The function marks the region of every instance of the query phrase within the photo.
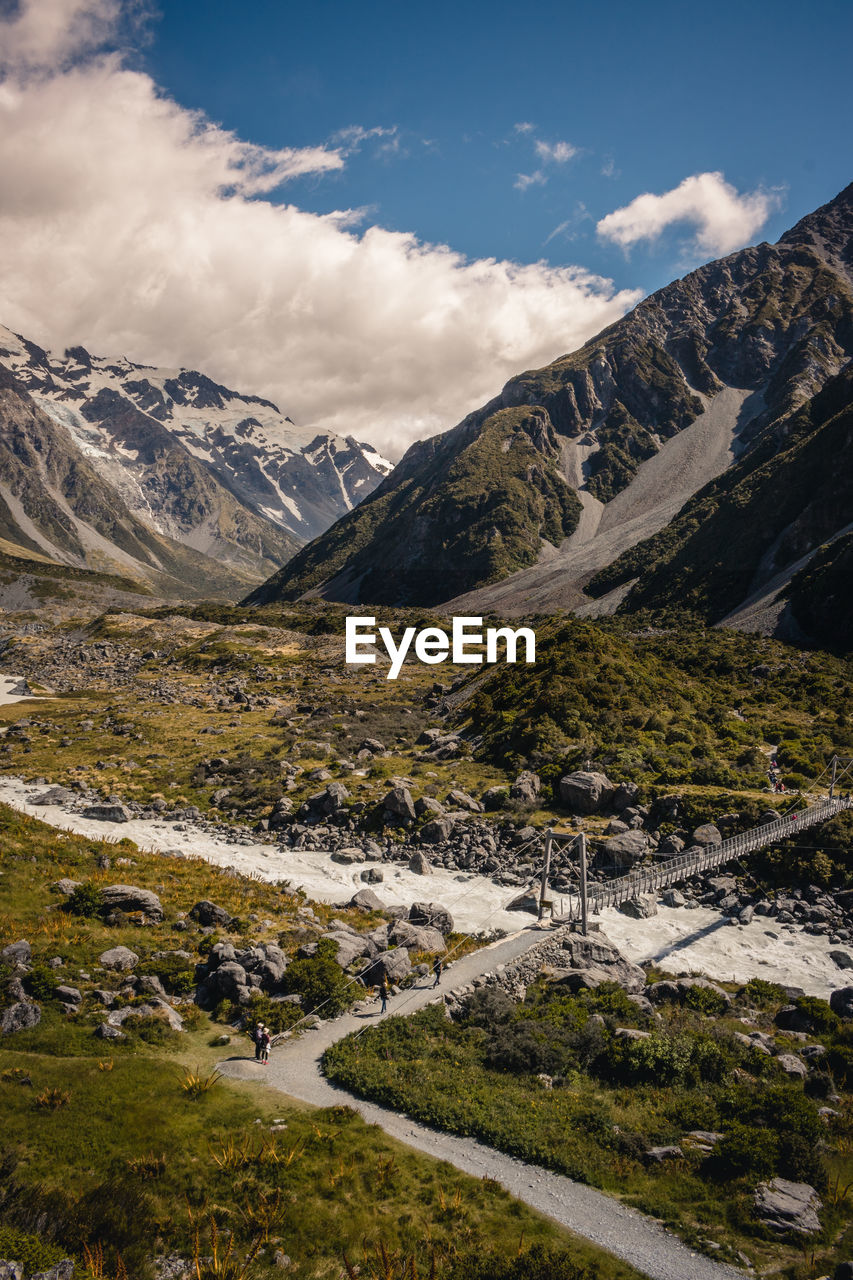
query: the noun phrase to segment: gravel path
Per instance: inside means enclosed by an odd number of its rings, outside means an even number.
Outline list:
[[[627,1262],[654,1280],[742,1280],[745,1273],[697,1254],[652,1219],[587,1186],[499,1152],[471,1138],[458,1137],[427,1128],[408,1117],[359,1098],[330,1083],[321,1074],[320,1061],[327,1047],[351,1033],[381,1020],[376,1012],[343,1016],[276,1047],[266,1069],[247,1056],[231,1057],[218,1065],[223,1074],[243,1080],[255,1080],[302,1101],[318,1106],[349,1104],[370,1124],[376,1124],[392,1137],[436,1159],[443,1160],[474,1176],[492,1178],[516,1198]],[[387,1016],[412,1013],[452,990],[465,986],[474,979],[509,962],[543,939],[543,930],[535,925],[456,961],[444,975],[438,992],[434,991],[432,978],[388,1001]]]

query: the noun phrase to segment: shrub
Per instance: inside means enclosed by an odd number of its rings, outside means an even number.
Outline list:
[[[294,961],[286,970],[284,981],[288,994],[298,994],[301,998],[303,1007],[309,1012],[323,1008],[325,1017],[333,1016],[347,1008],[354,994],[353,989],[337,962],[337,944],[331,939],[320,939],[314,957]]]
[[[819,1033],[829,1033],[839,1030],[841,1022],[838,1016],[830,1007],[828,1002],[816,997],[803,996],[796,1000],[796,1007],[808,1017],[814,1030]]]
[[[144,972],[158,977],[168,991],[175,995],[186,995],[195,989],[194,967],[181,957],[177,956],[165,956],[160,958],[149,960],[144,963]]]
[[[0,1258],[13,1259],[22,1264],[25,1275],[48,1270],[65,1256],[62,1250],[42,1240],[37,1236],[6,1226],[0,1226]]]
[[[711,1161],[722,1177],[748,1177],[755,1180],[773,1175],[776,1171],[779,1153],[777,1136],[768,1129],[740,1123],[734,1123],[717,1146]]]
[[[92,918],[98,916],[103,908],[103,897],[100,889],[89,881],[77,886],[68,898],[65,907],[68,912],[76,916]]]
[[[53,997],[57,988],[60,984],[53,971],[42,963],[35,963],[27,976],[26,983],[30,994],[37,1000],[47,1000]]]
[[[698,986],[694,986],[687,989],[684,998],[684,1004],[693,1011],[702,1014],[717,1017],[722,1015],[728,1007],[726,999],[719,993],[709,988]]]
[[[785,992],[780,985],[758,978],[752,978],[746,983],[740,994],[750,1004],[758,1008],[771,1008],[786,1002]]]

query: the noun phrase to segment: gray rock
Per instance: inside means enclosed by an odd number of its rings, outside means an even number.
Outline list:
[[[378,986],[384,974],[389,984],[396,984],[403,980],[410,972],[412,968],[408,950],[403,946],[381,953],[362,972],[360,976],[367,986]]]
[[[359,749],[369,751],[373,754],[380,755],[384,753],[386,749],[384,745],[380,740],[373,738],[365,738],[361,743]]]
[[[618,813],[622,812],[636,804],[639,793],[639,785],[633,782],[627,782],[619,785],[611,801],[612,808]]]
[[[600,966],[608,975],[608,980],[617,983],[630,993],[641,993],[645,986],[645,975],[642,969],[630,963],[603,934],[584,936],[580,934],[567,934],[561,945],[561,963],[575,969],[588,969]]]
[[[144,1004],[113,1009],[108,1013],[106,1021],[107,1025],[113,1028],[121,1028],[128,1018],[139,1017],[161,1017],[167,1022],[172,1030],[183,1031],[183,1017],[164,999],[154,998]]]
[[[436,816],[442,816],[445,812],[444,806],[434,798],[429,796],[421,796],[415,803],[415,812],[418,817],[423,817],[428,814]]]
[[[649,1039],[651,1035],[650,1032],[634,1028],[616,1027],[614,1034],[617,1038],[624,1040],[640,1040]]]
[[[598,860],[607,864],[613,865],[620,870],[630,868],[640,859],[644,856],[648,848],[648,841],[644,832],[637,830],[631,830],[612,837],[605,841],[602,852]]]
[[[337,950],[336,959],[341,968],[346,968],[355,960],[367,954],[370,949],[370,943],[365,935],[333,930],[322,936],[331,940],[336,944]]]
[[[853,969],[853,959],[847,952],[840,950],[833,950],[829,952],[829,957],[840,969]]]
[[[677,985],[683,996],[691,989],[698,988],[710,991],[721,998],[727,1006],[731,1004],[731,996],[719,985],[703,977],[685,977],[677,979]]]
[[[805,1079],[808,1073],[808,1069],[806,1065],[800,1058],[793,1054],[782,1054],[778,1056],[777,1061],[781,1069],[790,1077],[794,1078]]]
[[[120,1041],[127,1038],[124,1032],[117,1027],[110,1026],[108,1022],[103,1022],[95,1028],[94,1035],[100,1039],[116,1041]]]
[[[520,911],[536,915],[538,915],[539,909],[539,894],[540,892],[538,887],[533,887],[527,889],[509,902],[504,909],[508,911]]]
[[[711,823],[700,825],[692,833],[692,842],[701,846],[707,846],[718,845],[722,843],[722,835],[717,826]]]
[[[617,790],[615,786],[604,774],[594,771],[576,771],[563,777],[559,783],[559,794],[560,802],[571,811],[578,814],[586,815],[599,812],[606,808]]]
[[[682,1159],[684,1155],[682,1148],[676,1145],[660,1146],[649,1149],[646,1153],[646,1159],[651,1162],[660,1164],[668,1160]]]
[[[844,1019],[849,1019],[853,1018],[853,987],[845,987],[832,992],[829,999],[830,1006],[834,1012]]]
[[[247,1003],[249,999],[249,981],[247,971],[235,960],[226,960],[205,978],[205,986],[212,997],[214,1005],[223,999],[228,999],[240,1004]]]
[[[11,1034],[37,1026],[41,1020],[41,1010],[38,1004],[28,1001],[20,1001],[7,1007],[0,1015],[0,1034]]]
[[[15,1261],[0,1260],[0,1280],[23,1280],[24,1273],[22,1264]]]
[[[749,924],[752,920],[754,915],[754,908],[750,903],[742,908],[738,914],[738,919],[740,924],[745,925]]]
[[[81,882],[67,878],[63,878],[51,884],[51,889],[64,895],[69,896],[74,892],[76,888],[80,887]]]
[[[365,862],[367,858],[366,853],[361,849],[355,846],[349,846],[335,851],[331,855],[331,860],[342,865],[350,865]]]
[[[495,785],[488,788],[482,793],[481,800],[485,810],[491,811],[502,807],[509,794],[508,788],[503,785]]]
[[[414,803],[409,789],[401,784],[393,787],[386,795],[382,802],[384,809],[394,815],[404,819],[413,821],[417,817]]]
[[[411,951],[419,951],[433,953],[443,953],[446,949],[443,935],[439,930],[428,926],[418,926],[407,920],[397,920],[390,931],[389,938],[394,944],[405,947]]]
[[[483,811],[483,805],[466,792],[460,789],[452,789],[448,794],[445,801],[456,809],[472,813],[479,813]]]
[[[355,893],[348,903],[350,907],[360,908],[367,911],[380,910],[383,904],[376,894],[370,889],[364,888]]]
[[[139,961],[139,956],[127,947],[122,945],[107,950],[99,956],[99,964],[108,969],[123,971],[132,970]]]
[[[527,802],[535,801],[541,790],[541,780],[538,774],[530,771],[522,771],[511,786],[509,794],[512,799]]]
[[[31,961],[31,947],[28,941],[24,940],[20,940],[6,946],[0,953],[0,957],[12,964],[28,965]]]
[[[82,817],[94,820],[113,823],[124,823],[131,819],[130,811],[122,804],[95,804],[86,807],[82,812]]]
[[[233,917],[226,909],[208,900],[200,900],[189,911],[189,917],[205,927],[214,926],[229,927],[232,922]]]
[[[634,919],[645,919],[657,915],[657,907],[653,897],[645,895],[641,895],[621,903],[617,908],[620,913]]]
[[[142,912],[153,920],[162,920],[164,914],[161,902],[155,893],[142,888],[121,884],[108,886],[102,890],[102,898],[107,910],[120,910],[124,912]]]
[[[814,1188],[807,1184],[791,1182],[781,1178],[775,1178],[772,1182],[760,1184],[756,1189],[754,1203],[756,1216],[762,1224],[771,1230],[780,1234],[794,1233],[804,1235],[815,1233],[821,1230],[818,1212],[823,1205]]]
[[[46,1271],[35,1273],[30,1276],[29,1280],[72,1280],[75,1267],[74,1260],[67,1258],[60,1261]]]
[[[369,868],[364,870],[360,874],[360,879],[364,882],[370,884],[376,884],[383,883],[384,879],[384,874],[382,870],[378,868]]]
[[[662,899],[664,905],[671,908],[682,907],[686,906],[686,898],[680,890],[672,888],[664,891]]]
[[[454,926],[453,918],[450,912],[440,904],[432,902],[414,902],[409,909],[409,919],[414,925],[431,927],[438,930],[445,936],[453,932]]]
[[[78,1004],[82,1002],[82,995],[79,989],[65,985],[61,985],[56,988],[55,995],[60,1001],[70,1004]]]
[[[424,854],[416,852],[409,858],[408,865],[408,869],[416,874],[425,875],[429,875],[433,874],[431,864]],[[428,824],[432,826],[437,824]]]

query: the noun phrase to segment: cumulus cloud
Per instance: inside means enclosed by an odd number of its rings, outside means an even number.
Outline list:
[[[665,229],[675,224],[688,224],[695,228],[694,245],[697,252],[714,255],[727,254],[749,243],[764,224],[772,211],[779,207],[779,194],[760,189],[748,194],[739,194],[734,186],[726,182],[722,172],[707,172],[688,177],[677,187],[661,195],[646,193],[637,197],[629,204],[609,214],[597,223],[597,235],[626,249],[641,241],[655,242]]]
[[[0,86],[0,321],[49,347],[82,343],[96,354],[121,355],[146,363],[199,368],[232,387],[268,395],[298,422],[374,441],[394,457],[415,438],[446,428],[489,397],[514,373],[573,349],[632,305],[639,297],[579,268],[468,259],[448,248],[360,222],[368,211],[339,210],[321,217],[271,198],[277,186],[296,176],[340,169],[365,136],[394,137],[357,127],[323,147],[267,149],[249,143],[163,95],[148,76],[127,66],[117,54],[97,51],[118,10],[107,0],[28,0],[10,21],[0,22],[0,37],[13,34],[20,56]],[[54,20],[61,9],[77,32]]]

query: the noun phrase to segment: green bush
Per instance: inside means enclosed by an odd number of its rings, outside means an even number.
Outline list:
[[[26,1233],[7,1226],[0,1225],[0,1258],[20,1262],[26,1276],[31,1274],[47,1270],[65,1257],[66,1253],[55,1246],[43,1241],[39,1236]]]
[[[757,1008],[772,1008],[786,1003],[786,998],[784,990],[780,985],[758,978],[753,978],[748,981],[739,994],[751,1005]]]
[[[90,918],[98,916],[103,908],[103,897],[100,889],[91,882],[86,882],[77,886],[69,896],[65,905],[66,910],[73,915]]]
[[[687,988],[684,998],[684,1004],[695,1012],[710,1016],[718,1017],[728,1009],[728,1003],[723,995],[709,988],[698,986]]]
[[[34,963],[26,979],[26,984],[29,992],[35,1000],[48,1000],[54,996],[57,988],[60,984],[53,971],[46,965],[42,963]]]
[[[145,961],[141,970],[160,979],[167,991],[174,995],[187,995],[196,988],[194,966],[179,956],[164,956],[159,958]]]
[[[815,1031],[822,1034],[835,1032],[841,1027],[841,1020],[830,1007],[828,1002],[816,997],[804,996],[798,998],[795,1003],[797,1008],[808,1017]]]
[[[355,987],[343,972],[337,962],[337,944],[331,939],[320,939],[315,955],[310,958],[297,960],[290,964],[285,973],[284,982],[288,994],[297,994],[301,997],[303,1008],[308,1012],[322,1009],[323,1017],[331,1017],[346,1009],[356,994]]]
[[[776,1171],[779,1153],[777,1136],[768,1129],[734,1122],[717,1146],[713,1158],[713,1164],[723,1177],[747,1177],[754,1180],[772,1176]]]

